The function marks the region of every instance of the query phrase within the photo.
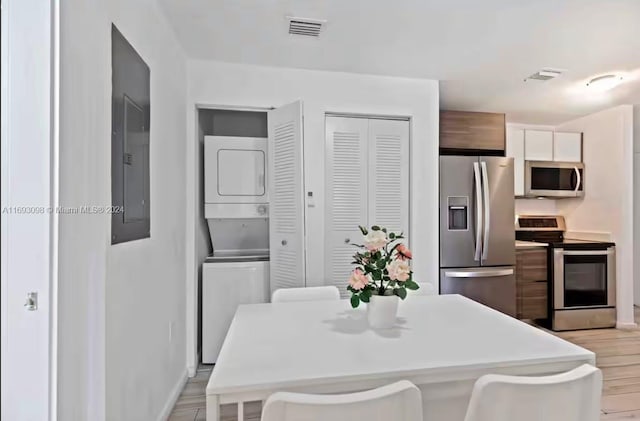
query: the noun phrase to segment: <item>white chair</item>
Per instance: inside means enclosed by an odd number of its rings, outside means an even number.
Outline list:
[[[273,292],[271,303],[298,301],[317,301],[340,300],[340,293],[337,287],[333,286],[322,286],[320,287],[288,288],[280,289]]]
[[[571,371],[557,375],[538,377],[525,377],[498,375],[485,375],[475,383],[465,420],[466,421],[598,421],[600,417],[600,407],[602,387],[602,372],[595,367],[586,364]]]
[[[419,296],[428,296],[437,295],[437,293],[436,289],[432,283],[424,282],[426,283],[418,283],[419,287],[419,289],[413,291],[409,291],[409,294],[411,294]]]
[[[372,390],[350,394],[334,395],[319,395],[279,392],[270,396],[264,404],[261,421],[352,421],[356,420],[379,421],[423,421],[421,391],[409,381],[400,381],[395,383]]]

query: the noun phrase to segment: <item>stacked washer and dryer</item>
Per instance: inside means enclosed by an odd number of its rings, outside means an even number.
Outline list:
[[[204,161],[204,180],[205,194],[204,213],[208,224],[213,250],[202,266],[202,363],[215,363],[225,337],[238,305],[243,304],[269,302],[269,196],[267,186],[267,138],[243,137],[205,136]]]

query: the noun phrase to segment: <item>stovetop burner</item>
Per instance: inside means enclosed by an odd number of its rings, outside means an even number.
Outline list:
[[[519,216],[516,223],[516,240],[546,243],[552,248],[559,248],[575,250],[584,250],[589,249],[593,250],[604,249],[615,245],[613,242],[585,240],[571,239],[564,238],[565,232],[565,222],[563,216]]]

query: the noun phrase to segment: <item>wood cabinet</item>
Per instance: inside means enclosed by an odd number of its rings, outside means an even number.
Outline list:
[[[467,150],[503,152],[505,149],[505,114],[475,112],[453,111],[440,111],[440,148],[444,151]]]
[[[547,261],[547,248],[522,249],[516,251],[516,279],[517,291],[516,296],[517,318],[522,319],[542,319],[547,318],[548,312],[548,284]]]
[[[554,148],[553,143],[553,131],[535,130],[525,130],[525,160],[534,161],[553,161],[553,152]]]
[[[582,133],[566,132],[554,132],[553,153],[553,160],[560,162],[582,162]]]

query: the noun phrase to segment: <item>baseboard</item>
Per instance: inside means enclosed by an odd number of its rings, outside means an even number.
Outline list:
[[[190,378],[194,377],[196,375],[197,369],[197,368],[192,366],[188,366],[187,369],[187,376]]]
[[[634,322],[617,322],[616,325],[616,329],[627,330],[635,329],[638,328],[638,324]]]
[[[172,390],[169,397],[158,418],[158,421],[167,421],[183,389],[187,382],[188,378],[188,373],[186,368],[178,380],[178,381]]]

